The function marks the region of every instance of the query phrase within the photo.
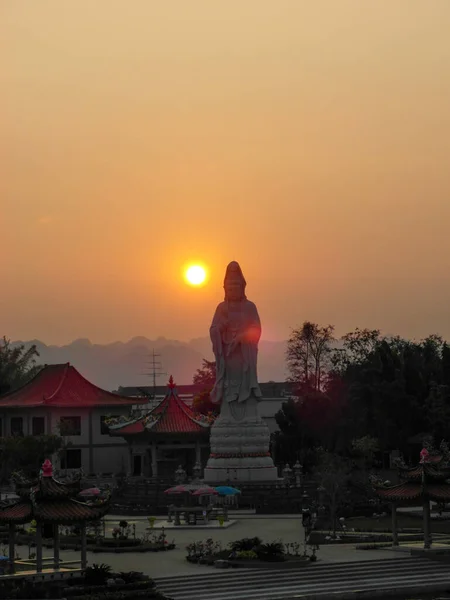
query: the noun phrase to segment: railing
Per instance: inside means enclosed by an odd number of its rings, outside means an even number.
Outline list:
[[[36,559],[19,559],[14,561],[15,567],[19,566],[36,568],[37,564]],[[72,566],[79,566],[81,569],[81,561],[79,560],[65,561],[67,560],[58,560],[58,568],[64,568]],[[55,561],[53,557],[42,557],[42,569],[46,568],[53,567]]]

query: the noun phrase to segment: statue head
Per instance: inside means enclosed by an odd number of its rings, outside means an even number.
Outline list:
[[[245,290],[246,282],[239,265],[236,261],[232,261],[227,267],[224,280],[225,300],[228,301],[237,301],[246,299]]]

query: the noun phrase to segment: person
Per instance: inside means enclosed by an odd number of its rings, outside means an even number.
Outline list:
[[[225,299],[217,306],[210,329],[210,335],[216,362],[216,380],[211,395],[212,403],[221,403],[220,419],[240,421],[246,418],[257,420],[257,402],[262,396],[257,377],[257,361],[258,345],[261,335],[261,324],[257,309],[254,303],[248,300],[245,294],[246,282],[239,264],[234,261],[227,266],[224,282]]]

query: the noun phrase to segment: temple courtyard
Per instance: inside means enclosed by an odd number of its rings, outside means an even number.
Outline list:
[[[140,571],[152,577],[204,574],[218,572],[212,567],[186,562],[186,544],[211,538],[221,543],[225,549],[229,542],[242,538],[258,536],[266,542],[280,541],[284,543],[297,542],[303,546],[304,533],[300,515],[270,516],[239,515],[230,517],[237,522],[227,528],[204,529],[199,527],[166,529],[168,543],[175,541],[176,549],[165,552],[129,553],[87,553],[88,564],[99,563],[109,564],[114,571]],[[410,554],[394,552],[389,549],[367,550],[356,550],[354,544],[323,545],[318,552],[318,563],[340,563],[405,557]],[[125,520],[131,525],[136,524],[136,537],[142,536],[149,525],[147,519],[142,517],[130,517],[124,516],[106,517],[107,535],[111,535],[112,530],[117,527],[120,520]],[[63,561],[79,561],[79,552],[61,550],[60,555]],[[17,546],[17,552],[21,558],[27,558],[28,546]],[[44,557],[52,555],[52,549],[44,550]],[[155,533],[159,533],[161,529],[155,529]]]

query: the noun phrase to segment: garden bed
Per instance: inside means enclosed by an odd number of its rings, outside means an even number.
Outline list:
[[[269,543],[263,543],[261,539],[256,538],[246,538],[230,543],[226,549],[222,549],[219,543],[214,543],[212,539],[190,544],[186,548],[188,553],[186,561],[196,564],[212,566],[219,568],[294,568],[317,561],[316,552],[319,548],[317,544],[310,545],[311,554],[307,553],[305,545],[302,554],[300,543],[290,543],[284,544],[280,541]]]
[[[234,568],[257,569],[268,569],[272,568],[277,570],[292,569],[309,566],[313,562],[310,558],[301,556],[302,557],[295,557],[287,558],[282,561],[264,561],[256,559],[252,560],[239,559],[222,561],[216,561],[213,565],[217,568]]]
[[[88,550],[94,553],[133,553],[156,552],[163,552],[175,549],[175,544],[170,544],[162,545],[141,543],[141,544],[130,546],[120,546],[104,545],[88,546]]]
[[[328,532],[313,531],[310,537],[310,541],[319,545],[340,544],[365,543],[386,542],[392,542],[392,533],[347,533],[337,532],[337,537],[335,538]],[[399,534],[398,539],[403,542],[422,541],[424,535],[419,533],[417,534],[403,535]]]
[[[0,581],[0,597],[15,600],[30,600],[44,598],[56,599],[65,598],[72,600],[91,600],[100,598],[104,600],[135,600],[139,599],[154,600],[169,600],[165,595],[156,589],[154,581],[140,573],[133,572],[127,573],[112,573],[109,566],[103,564],[88,567],[84,576],[65,582],[60,581],[30,582],[22,579]]]
[[[146,542],[140,539],[125,539],[103,538],[96,540],[87,538],[87,551],[95,553],[105,553],[156,552],[172,550],[176,547],[174,543],[169,543],[166,541],[154,542]],[[79,536],[60,536],[60,550],[68,550],[81,551],[81,542]],[[19,535],[16,540],[16,545],[20,546],[24,545],[34,547],[36,543],[35,536],[29,535]],[[49,549],[53,548],[53,539],[45,539],[42,546]]]

